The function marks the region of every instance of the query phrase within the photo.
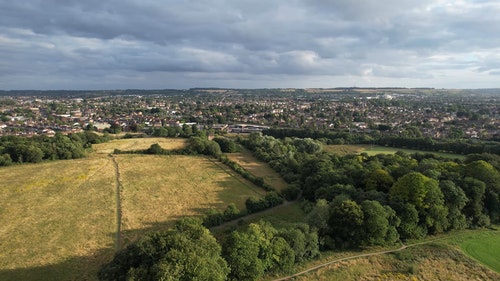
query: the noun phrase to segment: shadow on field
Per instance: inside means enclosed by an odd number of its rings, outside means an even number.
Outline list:
[[[114,240],[116,236],[115,233],[109,233],[110,242],[107,248],[102,248],[87,256],[76,256],[70,257],[60,263],[22,268],[8,269],[0,269],[0,281],[55,281],[78,280],[91,281],[98,280],[97,275],[102,265],[111,261],[115,253]],[[121,248],[124,248],[136,239],[150,232],[169,229],[172,225],[171,223],[161,222],[162,223],[152,224],[145,228],[122,231],[122,237],[129,237],[129,241],[122,243]]]

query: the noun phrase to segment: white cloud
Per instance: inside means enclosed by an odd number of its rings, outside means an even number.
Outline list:
[[[298,86],[302,87],[365,86],[414,86],[453,87],[455,83],[461,87],[498,87],[496,79],[500,70],[499,48],[500,44],[500,2],[492,0],[477,1],[471,0],[450,1],[446,0],[401,1],[397,0],[347,0],[325,1],[316,0],[266,1],[245,0],[169,1],[109,0],[65,1],[53,0],[41,1],[0,1],[0,89],[42,88],[100,88],[154,88],[162,85],[185,88],[196,86],[238,87],[238,83],[246,87],[279,87]]]

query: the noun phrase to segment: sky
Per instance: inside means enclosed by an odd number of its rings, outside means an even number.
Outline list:
[[[423,87],[446,88],[500,88],[500,0],[222,0],[24,0],[20,1],[0,0],[0,90],[38,89],[43,90],[158,89],[185,89],[195,87],[245,88],[321,88],[344,87]]]

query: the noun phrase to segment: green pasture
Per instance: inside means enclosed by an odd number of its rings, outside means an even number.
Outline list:
[[[460,248],[468,255],[477,260],[488,267],[500,273],[500,232],[497,231],[493,232],[483,233],[480,235],[472,236],[465,239],[460,243]]]
[[[325,148],[326,151],[336,154],[340,156],[344,156],[350,154],[356,154],[365,153],[371,156],[379,154],[394,154],[399,151],[409,154],[420,153],[430,153],[444,158],[457,159],[463,159],[466,157],[464,155],[448,153],[441,152],[427,151],[418,150],[401,148],[397,148],[381,146],[373,145],[375,146],[369,145],[326,145]]]

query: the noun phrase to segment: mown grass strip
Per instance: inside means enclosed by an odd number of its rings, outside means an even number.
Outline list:
[[[500,233],[497,232],[496,235],[492,235],[488,237],[481,237],[471,238],[462,242],[460,245],[461,249],[470,256],[477,260],[488,267],[500,273]]]

